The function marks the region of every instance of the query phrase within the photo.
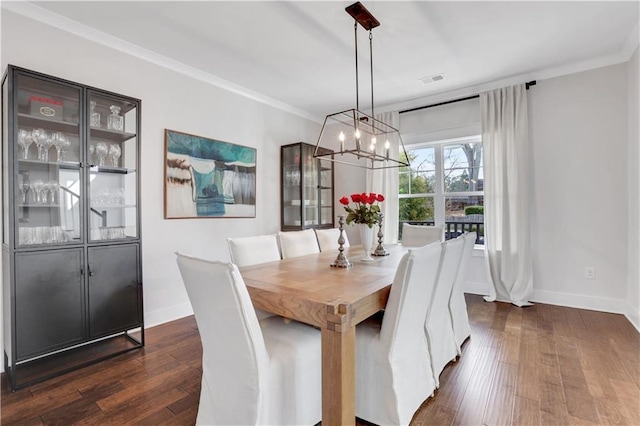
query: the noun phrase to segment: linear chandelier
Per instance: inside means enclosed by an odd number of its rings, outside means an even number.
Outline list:
[[[372,29],[380,25],[379,21],[358,1],[345,9],[354,19],[355,53],[356,85],[356,108],[327,115],[324,122],[314,153],[314,157],[345,164],[371,169],[382,169],[409,166],[407,155],[398,129],[375,118],[373,90],[373,66]],[[357,35],[358,23],[369,32],[371,91],[371,115],[367,114],[359,110],[358,51],[358,40]]]

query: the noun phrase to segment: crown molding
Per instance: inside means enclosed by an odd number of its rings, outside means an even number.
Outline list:
[[[320,122],[316,116],[308,112],[262,94],[209,73],[204,72],[180,62],[105,33],[23,0],[15,1],[0,1],[1,8],[40,22],[55,28],[154,64],[252,100],[278,109],[315,122]]]

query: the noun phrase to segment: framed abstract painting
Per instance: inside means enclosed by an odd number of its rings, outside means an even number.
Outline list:
[[[165,129],[165,158],[164,213],[166,219],[193,218],[254,218],[256,214],[256,149],[208,138]]]

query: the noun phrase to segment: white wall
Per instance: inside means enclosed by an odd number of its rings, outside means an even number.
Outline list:
[[[534,301],[552,303],[618,312],[624,312],[621,306],[627,294],[628,189],[627,166],[627,65],[625,63],[541,81],[529,91],[530,106],[529,112],[534,178],[532,185],[532,230],[534,261]],[[584,279],[584,267],[595,267],[595,280]]]
[[[640,114],[639,107],[640,101],[639,97],[640,89],[639,80],[640,76],[639,63],[639,52],[637,48],[628,64],[628,155],[629,181],[629,228],[628,261],[627,305],[626,315],[639,331],[640,329],[640,198],[640,155],[639,118]]]
[[[320,125],[190,78],[125,54],[88,41],[8,11],[2,10],[2,69],[11,64],[138,98],[142,100],[141,178],[144,303],[145,324],[149,326],[190,314],[191,310],[176,264],[174,252],[178,250],[208,258],[229,259],[225,238],[279,231],[279,146],[302,140],[314,142],[320,130]],[[164,133],[165,128],[181,131],[257,148],[257,210],[255,219],[209,219],[167,220],[163,219]]]
[[[530,138],[534,179],[531,183],[534,284],[533,301],[558,304],[637,315],[638,309],[638,104],[637,52],[631,62],[540,81],[528,91]],[[400,128],[406,145],[480,133],[479,102],[474,100],[402,114]],[[489,279],[482,253],[475,251],[465,282],[465,292],[487,294]],[[586,265],[596,267],[596,280],[588,280],[583,277]]]

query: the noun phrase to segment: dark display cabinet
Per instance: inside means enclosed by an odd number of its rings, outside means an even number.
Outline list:
[[[315,146],[300,142],[281,147],[281,230],[286,231],[300,230],[311,228],[334,228],[334,162],[323,159],[312,158]],[[328,153],[332,151],[322,150]]]
[[[2,82],[2,176],[3,194],[2,213],[4,364],[10,388],[16,389],[61,373],[144,345],[142,298],[139,178],[140,124],[141,113],[139,100],[9,65]]]

